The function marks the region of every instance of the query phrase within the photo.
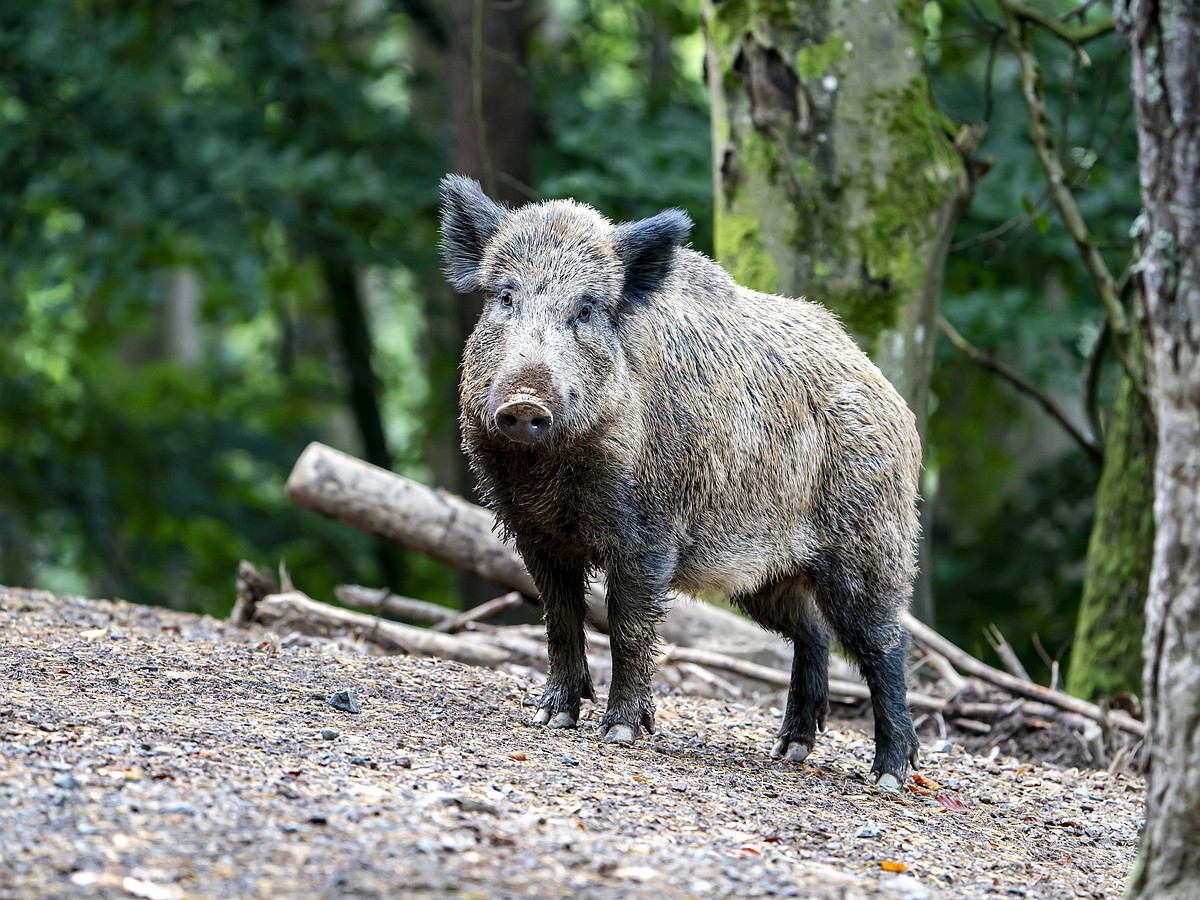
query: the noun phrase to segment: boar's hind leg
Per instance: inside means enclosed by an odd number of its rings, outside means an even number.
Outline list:
[[[815,609],[805,586],[793,582],[771,583],[752,594],[734,597],[733,601],[761,624],[781,634],[793,643],[793,660],[785,714],[776,742],[771,752],[772,757],[798,763],[806,758],[814,746],[817,730],[824,730],[828,711],[828,664],[830,637],[828,628]]]
[[[817,732],[825,729],[828,710],[828,663],[830,636],[827,628],[813,613],[810,601],[804,595],[789,598],[794,605],[795,617],[789,630],[783,633],[793,642],[793,660],[785,714],[776,744],[772,750],[772,756],[798,762],[806,758],[814,746]]]
[[[906,671],[910,639],[900,624],[894,588],[872,592],[874,587],[835,558],[825,557],[812,567],[810,576],[818,605],[831,624],[844,649],[855,659],[869,687],[874,715],[876,754],[871,770],[871,780],[878,782],[888,774],[903,784],[910,763],[916,768],[918,743],[906,697]]]
[[[534,724],[545,724],[552,728],[572,728],[578,723],[582,698],[595,699],[586,657],[584,633],[585,597],[585,577],[583,568],[559,565],[539,553],[523,552],[524,559],[542,596],[549,662],[549,673],[544,695],[539,702]]]
[[[651,684],[655,667],[654,652],[657,636],[657,624],[664,614],[667,585],[670,577],[668,565],[640,562],[615,566],[608,572],[608,616],[613,669],[607,709],[601,723],[605,742],[628,744],[639,736],[643,727],[652,734],[655,729]]]

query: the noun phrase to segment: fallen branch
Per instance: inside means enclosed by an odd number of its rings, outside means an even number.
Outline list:
[[[506,610],[521,606],[524,601],[520,593],[515,591],[501,596],[433,625],[431,630],[450,634],[454,634],[463,630],[468,623],[480,622],[499,614]]]
[[[1013,675],[1026,681],[1033,681],[1017,656],[1015,651],[1000,631],[994,624],[990,624],[985,631],[985,637],[1004,665],[1005,669]]]
[[[284,594],[273,594],[262,598],[257,604],[254,620],[277,631],[295,631],[313,636],[329,638],[345,634],[372,643],[389,652],[434,656],[476,666],[495,667],[511,659],[511,654],[499,647],[464,636],[451,636],[382,619],[318,602],[297,591]]]
[[[455,618],[455,611],[441,605],[393,594],[388,588],[372,588],[355,585],[337,585],[334,590],[335,597],[342,605],[359,607],[390,619],[398,619],[421,624],[437,624]]]
[[[302,452],[287,481],[287,496],[294,503],[406,545],[444,563],[468,570],[531,596],[538,596],[536,587],[514,549],[495,538],[491,513],[461,498],[422,485],[314,441]]]
[[[419,549],[444,562],[494,579],[532,597],[536,590],[516,551],[493,535],[490,513],[460,498],[428,488],[314,442],[303,452],[288,482],[289,496],[296,502]],[[669,611],[659,631],[665,644],[674,645],[668,657],[677,661],[693,662],[783,688],[790,679],[784,670],[692,645],[704,639],[722,646],[744,645],[745,656],[769,655],[774,659],[789,659],[785,645],[742,616],[680,596]],[[1112,726],[1140,737],[1144,735],[1144,724],[1121,710],[1104,711],[1096,705],[996,669],[972,657],[905,612],[902,622],[923,650],[944,657],[955,668],[1019,696],[1046,703],[1107,726]],[[602,605],[603,588],[595,584],[590,587],[589,620]],[[913,703],[917,708],[940,709],[947,701],[915,695]],[[436,635],[444,640],[466,640],[463,636]],[[850,692],[864,696],[865,687],[855,686]],[[454,659],[447,650],[438,653]]]
[[[451,566],[478,574],[535,599],[540,595],[514,547],[495,536],[492,513],[454,495],[425,486],[314,441],[302,452],[288,480],[287,493],[294,503],[413,548]],[[665,642],[691,645],[710,640],[741,656],[783,662],[791,657],[785,641],[737,614],[686,596],[676,597],[659,628]],[[607,631],[606,601],[603,583],[594,580],[588,587],[588,622],[596,629]]]
[[[901,621],[919,645],[945,656],[960,671],[982,679],[1015,695],[1037,700],[1082,716],[1103,725],[1109,724],[1142,738],[1145,732],[1144,724],[1123,712],[1114,710],[1104,711],[1099,706],[1064,693],[1053,690],[997,669],[973,657],[906,612]]]

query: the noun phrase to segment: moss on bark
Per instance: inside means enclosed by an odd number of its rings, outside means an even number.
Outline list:
[[[1089,699],[1127,692],[1142,695],[1142,643],[1145,604],[1154,547],[1153,497],[1156,432],[1152,411],[1125,378],[1119,390],[1108,437],[1103,470],[1097,492],[1095,521],[1090,539],[1084,588],[1066,683],[1069,693]]]

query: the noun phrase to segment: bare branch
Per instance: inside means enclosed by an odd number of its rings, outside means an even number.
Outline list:
[[[1103,462],[1103,451],[1093,439],[1081,432],[1053,400],[1012,367],[970,344],[943,316],[939,315],[938,320],[939,329],[961,353],[973,362],[991,371],[1010,383],[1020,392],[1034,399],[1052,419],[1056,421],[1080,447],[1092,462],[1098,465]]]
[[[493,599],[433,625],[431,630],[445,633],[454,634],[463,630],[468,623],[479,622],[492,617],[506,610],[521,606],[525,602],[520,592],[514,591]]]
[[[1007,670],[1015,676],[1027,681],[1032,681],[1025,668],[1012,647],[997,627],[992,623],[985,630],[985,636]]]
[[[1046,13],[1027,7],[1016,0],[999,0],[1007,22],[1009,41],[1020,66],[1022,77],[1022,94],[1027,108],[1030,140],[1045,174],[1050,194],[1097,289],[1109,320],[1116,354],[1139,392],[1145,393],[1144,378],[1130,347],[1130,325],[1120,302],[1114,278],[1102,258],[1075,201],[1060,159],[1054,149],[1042,86],[1039,64],[1027,40],[1025,24],[1031,21],[1048,28],[1057,34],[1066,27]]]
[[[1019,0],[1001,0],[1000,4],[1006,14],[1022,21],[1036,24],[1057,37],[1078,49],[1084,44],[1114,32],[1116,26],[1111,18],[1099,20],[1090,24],[1083,24],[1077,27],[1068,26],[1063,21],[1047,11],[1027,5]]]

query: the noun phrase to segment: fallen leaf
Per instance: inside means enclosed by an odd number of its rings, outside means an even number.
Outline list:
[[[885,860],[881,862],[881,869],[884,871],[900,873],[908,870],[908,866],[902,863],[889,860]]]
[[[754,848],[749,846],[744,846],[735,851],[733,855],[748,858],[758,858],[762,856],[761,852]]]
[[[948,810],[959,812],[964,812],[968,809],[967,805],[957,798],[946,794],[935,795],[935,801],[941,806]]]
[[[912,775],[912,780],[917,784],[927,788],[936,789],[941,787],[940,783],[926,777],[919,773],[914,772]]]
[[[521,752],[515,752],[507,754],[509,758],[515,761],[526,761],[527,757],[525,753]]]

